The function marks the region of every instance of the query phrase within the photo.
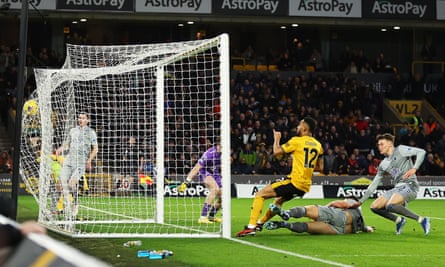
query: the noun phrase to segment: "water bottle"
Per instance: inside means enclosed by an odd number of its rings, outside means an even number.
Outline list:
[[[139,240],[135,240],[133,241],[128,241],[122,245],[126,246],[124,247],[128,247],[141,246],[142,242]]]
[[[139,250],[137,254],[138,257],[145,257],[151,259],[162,259],[173,255],[173,252],[168,250]]]

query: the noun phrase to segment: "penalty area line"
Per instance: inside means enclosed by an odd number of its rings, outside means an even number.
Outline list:
[[[347,267],[353,267],[352,265],[342,264],[344,263],[335,262],[314,257],[288,251],[274,248],[242,240],[234,238],[229,238],[229,240],[240,243],[246,245],[251,246],[262,249],[279,253],[300,258],[306,259],[323,263],[336,266]]]

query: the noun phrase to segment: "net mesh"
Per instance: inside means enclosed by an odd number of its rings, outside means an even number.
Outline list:
[[[212,145],[221,140],[222,116],[221,93],[223,86],[221,82],[221,37],[212,39],[189,42],[127,46],[86,46],[68,45],[65,66],[59,70],[35,69],[37,90],[24,105],[21,145],[21,173],[26,185],[39,203],[40,221],[56,231],[78,236],[221,236],[222,227],[220,223],[198,224],[198,219],[208,191],[198,177],[186,193],[178,193],[177,188],[202,154]],[[56,156],[55,151],[67,140],[70,130],[78,125],[78,118],[81,111],[89,114],[90,121],[89,125],[97,134],[99,150],[91,169],[83,173],[76,190],[68,190],[61,185],[59,176],[69,152]]]

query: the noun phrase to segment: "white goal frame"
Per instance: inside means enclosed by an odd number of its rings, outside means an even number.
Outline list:
[[[172,237],[208,237],[212,238],[217,237],[231,238],[231,190],[230,167],[230,90],[229,86],[230,76],[229,37],[226,33],[214,38],[196,41],[179,42],[181,48],[160,60],[154,63],[144,62],[144,57],[149,57],[158,51],[153,48],[158,44],[148,45],[135,45],[133,52],[125,53],[112,52],[107,56],[104,52],[100,61],[107,62],[106,66],[92,66],[98,62],[90,63],[83,61],[77,62],[71,53],[69,49],[82,49],[86,50],[94,46],[86,48],[73,46],[68,47],[66,60],[63,69],[35,69],[37,88],[34,97],[38,104],[38,116],[24,112],[22,123],[22,143],[26,141],[26,128],[30,121],[40,121],[42,136],[53,136],[55,130],[48,125],[52,125],[52,108],[50,104],[51,98],[51,88],[56,88],[65,82],[69,82],[73,79],[85,81],[91,80],[109,73],[118,74],[122,72],[126,73],[144,68],[156,68],[156,152],[156,173],[154,178],[156,189],[156,212],[153,220],[149,219],[138,220],[133,219],[117,221],[102,221],[80,220],[66,213],[62,219],[56,219],[48,212],[49,181],[51,174],[51,158],[42,156],[39,160],[34,159],[38,164],[38,178],[34,172],[31,176],[29,168],[31,153],[21,150],[20,171],[21,175],[27,187],[39,203],[39,222],[54,231],[74,237]],[[91,231],[81,230],[76,226],[103,223],[117,225],[121,223],[153,224],[165,224],[165,215],[164,188],[165,167],[164,150],[164,82],[167,71],[164,67],[171,63],[200,53],[216,45],[219,53],[219,58],[220,118],[220,135],[221,153],[222,193],[222,222],[218,230],[214,228],[210,231],[203,230],[179,232],[133,232]],[[42,138],[41,155],[50,155],[55,148],[51,138]],[[113,51],[119,51],[123,46],[104,46],[95,48]],[[68,125],[64,127],[68,129],[74,125]],[[176,180],[177,185],[184,180]],[[39,181],[36,186],[36,177]]]

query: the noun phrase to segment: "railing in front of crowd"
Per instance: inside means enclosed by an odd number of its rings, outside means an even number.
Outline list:
[[[444,73],[445,67],[445,61],[431,61],[417,60],[413,60],[411,64],[411,74],[414,75],[415,75],[416,71],[416,66],[421,65],[421,66],[430,65],[440,65],[441,69],[441,73]]]

